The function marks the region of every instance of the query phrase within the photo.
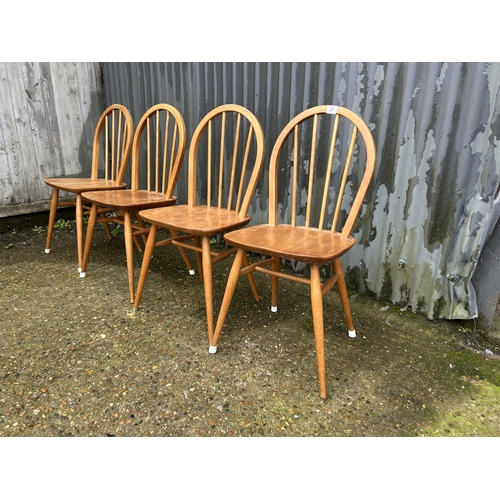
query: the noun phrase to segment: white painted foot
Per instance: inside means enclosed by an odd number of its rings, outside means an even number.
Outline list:
[[[276,306],[271,306],[271,312],[272,312],[274,313],[278,311],[278,307]]]
[[[79,273],[80,278],[84,278],[86,277],[86,273],[84,272],[80,272],[80,275]]]
[[[215,346],[209,345],[209,353],[211,354],[215,354],[217,351],[217,346]]]
[[[356,337],[356,333],[355,330],[351,331],[349,329],[348,334],[350,338],[354,338]]]
[[[45,253],[49,254],[51,250],[50,248],[46,248],[45,251]]]
[[[189,271],[190,276],[191,275],[195,275],[195,271],[196,270],[192,269],[190,270]]]

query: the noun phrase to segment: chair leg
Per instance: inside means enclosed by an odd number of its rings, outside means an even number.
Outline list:
[[[137,289],[134,302],[133,309],[136,310],[139,306],[147,275],[150,263],[155,246],[156,241],[156,237],[158,226],[154,224],[152,224],[149,231],[144,251],[140,274],[138,281]]]
[[[179,246],[177,246],[178,249],[188,269],[188,271],[190,275],[194,275],[195,271],[190,261],[184,248]],[[175,238],[179,237],[179,233],[173,229],[168,228],[170,233],[173,238]]]
[[[132,240],[138,252],[142,252],[143,250],[140,244],[137,236],[132,231]],[[137,225],[142,228],[146,228],[143,220],[139,217],[138,212],[133,215],[135,216],[137,221]],[[144,232],[141,236],[143,241],[143,245],[145,246],[147,240],[147,236]],[[132,217],[132,214],[129,215]]]
[[[208,333],[208,339],[210,343],[213,336],[214,321],[213,320],[213,295],[212,272],[212,261],[210,243],[210,238],[207,236],[203,236],[201,241],[202,247],[202,262],[203,278],[205,298]]]
[[[199,251],[195,251],[198,269],[199,269],[200,278],[203,282],[204,278],[203,272],[202,255]],[[194,245],[199,248],[201,247],[200,241],[200,237],[198,236],[194,236]]]
[[[109,227],[109,223],[105,222],[102,222],[103,225],[107,234],[108,240],[111,240],[113,236]],[[102,219],[106,219],[105,214],[101,214],[99,218]]]
[[[134,260],[133,249],[134,245],[133,236],[133,232],[131,218],[131,214],[128,210],[124,212],[124,234],[126,255],[127,265],[127,270],[129,286],[130,301],[134,304],[134,265],[133,258]]]
[[[105,213],[98,213],[97,219],[96,223],[102,223],[106,231],[109,240],[113,239],[112,238],[112,235],[109,226],[110,225],[106,222],[101,222],[106,218]],[[83,204],[83,216],[87,215],[90,216],[90,214],[91,206],[90,206]]]
[[[46,244],[45,253],[50,253],[53,230],[55,223],[56,215],[57,211],[59,194],[59,190],[53,187],[53,191],[51,201],[49,217],[47,237]]]
[[[134,234],[132,237],[132,240],[135,246],[138,251],[138,252],[142,252],[142,249],[139,243],[138,239]],[[146,235],[142,235],[143,237]]]
[[[310,280],[311,300],[316,350],[316,354],[318,369],[318,376],[320,392],[320,397],[324,399],[326,398],[326,372],[324,346],[324,331],[323,308],[323,296],[321,286],[319,265],[313,263],[310,267],[311,275]]]
[[[253,274],[253,272],[251,272],[246,274],[255,299],[258,302],[260,299],[258,292]],[[243,266],[245,267],[249,265],[248,257],[246,251],[243,254]]]
[[[356,334],[353,322],[348,296],[346,284],[344,275],[340,260],[336,259],[333,263],[333,269],[336,274],[338,274],[337,282],[337,286],[342,306],[346,320],[348,328],[348,333],[349,337],[354,338],[356,337]]]
[[[78,262],[78,272],[80,273],[82,272],[83,250],[83,204],[82,195],[79,193],[77,193],[76,198],[76,226],[77,240]]]
[[[93,239],[93,237],[97,218],[98,204],[93,204],[90,211],[89,218],[87,226],[87,231],[85,239],[85,243],[80,273],[80,277],[83,278],[86,276],[86,268],[87,264]]]
[[[145,226],[144,222],[137,212],[135,214],[137,221],[138,226],[142,228],[143,230],[145,227]],[[140,236],[142,236],[143,244],[145,247],[147,240],[147,238],[146,233],[144,233]],[[137,247],[139,252],[142,252],[142,249],[138,243],[138,241],[136,245]]]
[[[278,302],[278,297],[279,277],[277,276],[272,276],[272,299],[271,312],[277,312],[278,308],[277,306]],[[281,259],[278,257],[274,257],[274,260],[272,264],[272,268],[274,272],[279,272],[280,270]]]
[[[243,258],[246,253],[245,249],[239,248],[234,259],[229,275],[221,306],[215,330],[212,339],[208,339],[210,343],[209,350],[210,353],[217,353],[217,345],[225,319],[227,315],[240,273]]]

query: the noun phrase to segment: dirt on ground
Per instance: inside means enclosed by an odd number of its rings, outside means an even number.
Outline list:
[[[328,399],[320,400],[308,286],[284,280],[280,285],[278,313],[270,312],[270,278],[264,275],[255,276],[262,300],[255,302],[246,280],[240,279],[216,354],[208,354],[203,287],[198,275],[190,276],[176,248],[158,248],[154,253],[140,307],[135,313],[129,301],[123,233],[119,227],[110,241],[103,229],[97,229],[85,279],[78,276],[74,222],[61,218],[55,230],[51,253],[45,254],[47,213],[4,220],[0,237],[0,304],[2,315],[0,326],[0,436],[431,436],[496,436],[500,434],[500,361],[497,336],[479,329],[475,322],[430,321],[398,305],[377,302],[372,298],[352,293],[350,299],[358,337],[349,338],[336,290],[325,295],[325,337]],[[214,301],[217,314],[226,282],[230,260],[214,265]],[[136,279],[143,256],[135,251]]]

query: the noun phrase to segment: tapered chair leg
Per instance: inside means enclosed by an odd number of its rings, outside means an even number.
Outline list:
[[[102,208],[99,208],[97,214],[97,222],[95,223],[102,223],[103,226],[107,234],[108,239],[111,240],[113,236],[109,227],[109,223],[101,221],[106,218],[106,214],[104,210],[106,209]],[[90,216],[91,204],[90,206],[83,203],[83,212],[84,214],[88,213]]]
[[[109,227],[109,225],[106,221],[106,223],[102,223],[104,227],[107,234],[108,239],[110,240],[112,239],[112,235],[111,231]],[[105,218],[105,214],[103,212],[99,218],[99,219],[103,219]]]
[[[219,314],[215,330],[212,339],[209,339],[210,344],[209,349],[209,353],[216,353],[218,343],[224,322],[228,312],[240,274],[241,266],[246,251],[241,247],[236,253],[229,275]]]
[[[340,260],[336,259],[333,263],[333,268],[334,272],[338,275],[337,282],[337,286],[341,303],[343,309],[347,324],[348,328],[348,333],[349,337],[354,338],[356,337],[356,334],[352,317],[346,284],[344,275]]]
[[[49,217],[47,236],[46,244],[45,253],[50,253],[51,245],[51,241],[53,233],[53,229],[55,224],[56,215],[57,211],[59,194],[59,189],[53,188],[53,191],[51,201]]]
[[[188,269],[188,271],[190,275],[194,275],[195,271],[190,261],[184,248],[180,246],[177,246],[178,249]],[[179,233],[173,229],[169,229],[170,234],[173,238],[177,238],[179,237]]]
[[[196,256],[197,264],[200,276],[200,278],[203,282],[204,277],[203,272],[202,255],[203,254],[198,251],[195,252]],[[200,237],[198,236],[194,236],[194,243],[197,248],[201,248]]]
[[[128,210],[124,212],[124,233],[126,256],[127,265],[127,269],[129,288],[130,300],[133,305],[134,302],[134,265],[133,258],[134,260],[133,249],[134,245],[133,236],[133,232],[131,218],[131,214]]]
[[[140,302],[146,279],[150,263],[155,246],[157,230],[158,230],[158,225],[152,224],[149,231],[144,251],[142,263],[133,307],[134,310],[138,309]]]
[[[137,236],[132,232],[132,239],[138,252],[142,252],[143,250],[139,242],[139,240]],[[141,229],[145,229],[145,225],[143,220],[141,219],[137,213],[134,213],[134,217],[136,218],[137,224]],[[141,236],[143,241],[143,245],[145,246],[147,238],[146,234],[144,232]],[[120,214],[124,217],[124,212],[120,210]],[[132,212],[130,215],[132,222]]]
[[[258,292],[253,274],[253,272],[246,273],[252,292],[257,303],[260,299]],[[244,252],[243,255],[243,266],[245,267],[249,265],[248,257],[246,252]]]
[[[137,221],[138,226],[144,229],[145,227],[144,221],[142,219],[137,212],[135,214]],[[144,247],[145,246],[147,239],[146,233],[145,235],[143,232],[142,237]],[[142,248],[138,245],[137,244],[139,252],[142,252]]]
[[[272,277],[272,299],[271,312],[277,312],[278,308],[278,299],[279,277],[274,275]],[[274,260],[272,264],[272,268],[274,272],[280,272],[280,267],[281,261],[279,257],[274,257]]]
[[[79,192],[76,196],[76,226],[77,240],[78,262],[78,272],[80,273],[82,272],[83,254],[83,203],[82,196]]]
[[[318,369],[318,376],[320,393],[320,397],[324,399],[326,398],[326,370],[325,363],[324,340],[323,300],[323,296],[321,288],[320,273],[319,266],[315,264],[310,267],[311,275],[310,279],[311,301],[316,349],[316,354]]]
[[[209,343],[213,336],[213,329],[214,325],[213,314],[213,298],[212,275],[212,260],[210,244],[210,238],[207,236],[203,236],[201,241],[202,247],[202,262],[204,290],[205,296],[206,312],[208,331],[208,337]]]
[[[93,204],[90,211],[89,218],[87,226],[87,230],[83,255],[80,273],[80,277],[83,278],[86,276],[86,267],[87,265],[93,238],[97,217],[98,206],[95,204]]]

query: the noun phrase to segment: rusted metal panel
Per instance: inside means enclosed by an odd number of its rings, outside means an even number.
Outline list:
[[[53,63],[0,62],[0,216],[7,216],[47,209],[51,191],[44,183],[43,178],[64,175],[89,175],[91,160],[93,135],[96,124],[104,108],[102,88],[102,72],[100,63]]]

